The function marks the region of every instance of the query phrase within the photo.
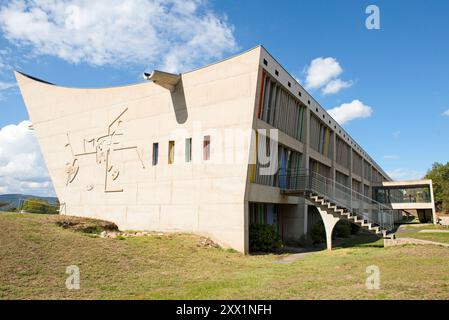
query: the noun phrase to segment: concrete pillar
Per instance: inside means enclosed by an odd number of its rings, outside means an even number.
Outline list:
[[[306,171],[304,172],[309,172],[309,163],[310,155],[309,157],[310,139],[310,118],[311,114],[310,110],[307,106],[306,108],[305,121],[305,135],[304,146],[303,159],[301,167]],[[308,207],[307,202],[304,197],[303,199],[305,200],[300,203],[301,206],[303,206],[304,218],[303,228],[304,234],[307,234],[308,230]]]
[[[438,223],[436,213],[434,198],[433,187],[433,182],[431,181],[429,186],[430,188],[430,192],[432,207],[432,212],[433,224],[436,225]]]
[[[336,159],[336,139],[337,133],[334,129],[332,136],[332,158],[331,171],[330,173],[331,177],[328,177],[333,180],[333,184],[332,189],[333,187],[332,194],[333,192],[332,196],[335,200],[335,191],[336,171],[335,167]]]
[[[335,217],[331,214],[327,213],[327,211],[321,210],[318,206],[317,208],[323,221],[325,227],[326,235],[327,250],[331,251],[332,247],[332,233],[334,228],[336,224],[339,220],[340,219]]]

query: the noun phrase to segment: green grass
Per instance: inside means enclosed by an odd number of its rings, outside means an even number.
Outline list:
[[[445,243],[449,244],[449,233],[402,233],[397,237],[408,237],[417,239],[426,240],[437,242]]]
[[[429,224],[409,224],[403,226],[403,229],[408,230],[415,230],[419,231],[420,230],[445,230],[449,231],[449,227],[439,225]]]
[[[444,243],[449,243],[449,233],[433,232],[418,232],[424,230],[428,231],[435,230],[442,230],[449,231],[449,228],[439,225],[427,224],[425,225],[409,225],[403,226],[402,230],[395,235],[399,238],[404,237],[414,238],[422,240],[426,240]]]
[[[282,257],[278,255],[245,256],[231,250],[200,247],[200,237],[189,234],[152,235],[147,237],[135,237],[122,240],[98,238],[56,226],[54,216],[4,213],[0,215],[0,298],[5,299],[244,299],[449,299],[449,249],[435,246],[410,246],[383,248],[378,240],[369,236],[348,239],[332,252],[321,251],[290,264],[273,264]],[[67,290],[65,286],[66,277],[65,270],[68,265],[78,265],[81,273],[81,290]],[[378,265],[381,272],[381,290],[367,290],[365,286],[366,276],[366,266]]]
[[[436,242],[447,243],[449,244],[449,233],[433,232],[418,232],[425,229],[429,231],[434,230],[444,230],[449,231],[448,227],[444,227],[439,225],[425,225],[423,226],[408,226],[404,227],[402,231],[395,233],[398,238],[405,237],[418,239],[423,240],[427,240]]]

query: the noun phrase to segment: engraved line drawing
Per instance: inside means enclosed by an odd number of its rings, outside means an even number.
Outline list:
[[[143,160],[142,153],[137,146],[123,146],[121,141],[125,133],[120,132],[119,130],[123,122],[123,116],[129,110],[126,108],[108,125],[107,134],[97,137],[89,137],[83,139],[83,152],[79,153],[75,153],[73,149],[69,133],[67,133],[67,142],[65,147],[70,149],[73,159],[71,163],[67,163],[67,167],[66,171],[67,175],[67,180],[66,185],[68,185],[74,181],[79,171],[78,158],[79,157],[90,155],[95,155],[96,163],[104,165],[104,192],[123,192],[123,188],[112,188],[109,182],[118,180],[120,173],[119,168],[115,165],[110,163],[112,154],[116,152],[134,149],[143,169],[146,168]]]

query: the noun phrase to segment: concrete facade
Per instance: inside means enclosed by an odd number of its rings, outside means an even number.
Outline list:
[[[254,203],[276,205],[276,222],[284,238],[298,238],[309,230],[307,208],[310,204],[301,197],[281,195],[277,183],[258,183],[254,178],[254,157],[257,141],[254,129],[278,129],[278,142],[291,154],[297,154],[299,168],[306,170],[325,170],[331,179],[342,178],[348,186],[359,185],[361,193],[371,194],[372,186],[391,179],[350,136],[295,80],[261,45],[253,49],[223,61],[180,75],[158,74],[157,80],[121,87],[98,89],[65,88],[16,72],[16,77],[57,194],[61,204],[61,214],[89,217],[113,221],[123,230],[184,231],[206,235],[226,247],[231,247],[242,252],[248,252],[250,215]],[[300,138],[263,120],[261,114],[266,95],[262,84],[267,78],[296,105],[292,110],[301,121],[301,133]],[[320,151],[312,142],[317,121],[325,129],[324,144],[329,152]],[[186,155],[188,146],[186,139],[191,139],[191,157]],[[336,150],[342,146],[349,157]],[[264,208],[266,217],[272,207]],[[285,119],[288,126],[293,126],[289,119]],[[300,117],[295,108],[301,108]]]
[[[433,223],[436,224],[438,223],[438,219],[436,214],[432,180],[428,179],[420,179],[422,180],[398,181],[387,181],[382,183],[382,187],[386,189],[394,190],[396,188],[400,190],[415,190],[423,188],[428,188],[429,195],[428,199],[414,199],[414,201],[410,201],[406,202],[402,201],[400,202],[396,202],[392,199],[390,202],[391,207],[396,210],[416,210],[418,217],[422,216],[426,216],[430,215]]]

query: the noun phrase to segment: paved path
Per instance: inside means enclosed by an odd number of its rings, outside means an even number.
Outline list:
[[[429,226],[429,224],[413,224],[412,227],[406,227],[410,225],[405,224],[404,225],[400,225],[397,230],[396,233],[449,233],[449,229],[446,230],[442,229],[419,229],[420,226]]]
[[[419,233],[449,233],[449,230],[441,230],[437,229],[433,230],[423,229],[425,230],[420,230]]]
[[[413,238],[401,237],[402,238],[390,239],[386,239],[385,241],[385,245],[386,247],[391,246],[403,245],[410,244],[433,245],[448,247],[449,249],[449,245],[448,243],[444,243],[432,241]]]
[[[407,237],[407,235],[413,236],[413,234],[422,233],[449,233],[449,230],[433,229],[424,229],[420,230],[419,228],[406,228],[407,224],[399,226],[396,233],[399,236],[395,239],[391,239],[385,240],[385,246],[392,246],[410,244],[415,244],[434,245],[446,247],[449,247],[449,243],[445,243],[428,240]],[[427,226],[430,224],[413,224],[413,226]]]
[[[288,255],[280,259],[273,262],[275,264],[289,264],[302,259],[312,254],[322,251],[323,250],[316,250],[312,251],[306,251],[298,253]]]

